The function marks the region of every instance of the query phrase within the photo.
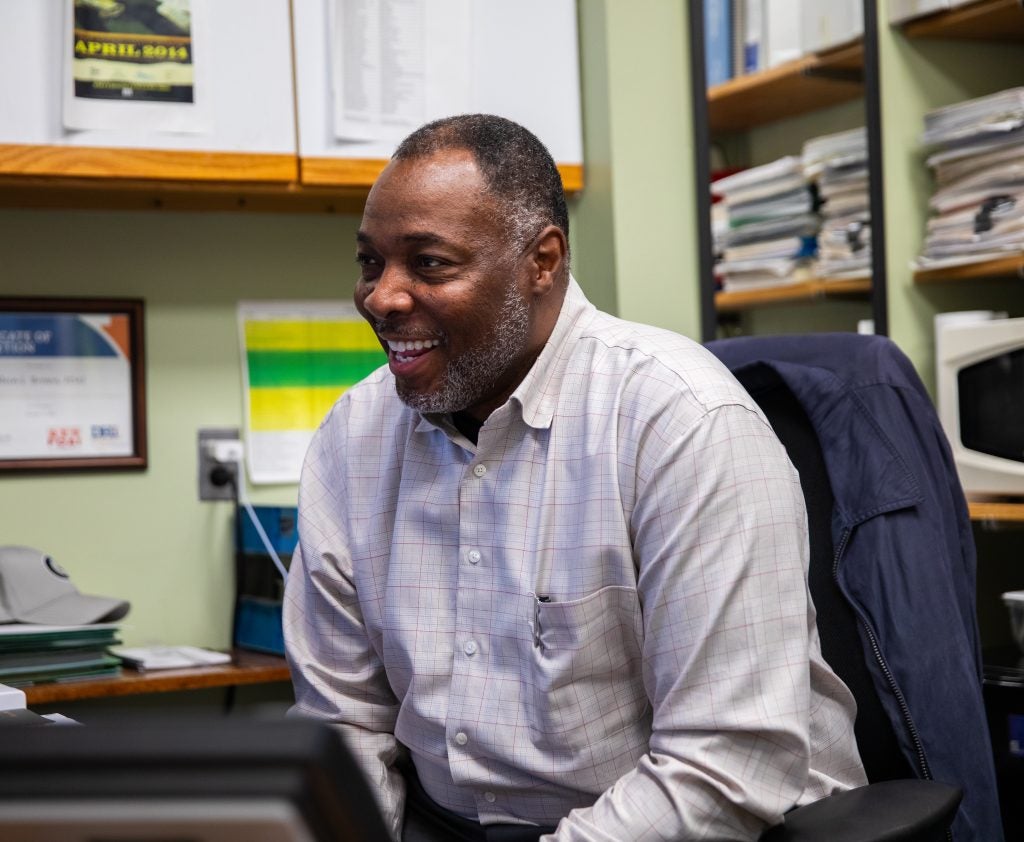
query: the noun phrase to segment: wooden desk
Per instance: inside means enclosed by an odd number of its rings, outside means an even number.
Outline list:
[[[232,650],[232,664],[205,667],[141,672],[127,668],[117,677],[35,685],[24,688],[28,706],[59,702],[220,687],[229,688],[245,685],[290,681],[290,676],[284,657],[241,650]]]

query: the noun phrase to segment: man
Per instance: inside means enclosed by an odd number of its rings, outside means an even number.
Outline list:
[[[362,763],[394,835],[408,839],[533,839],[547,831],[557,840],[752,839],[792,807],[865,781],[853,738],[853,698],[821,659],[806,583],[806,523],[798,477],[756,405],[720,364],[699,346],[667,331],[620,321],[593,308],[569,273],[566,207],[557,169],[541,143],[521,126],[493,116],[471,115],[429,123],[403,142],[370,193],[357,239],[356,304],[387,350],[389,364],[344,394],[319,428],[307,457],[300,488],[300,542],[288,579],[285,630],[299,713],[337,721]]]

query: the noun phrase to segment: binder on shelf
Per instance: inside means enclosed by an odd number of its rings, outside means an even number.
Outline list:
[[[733,77],[732,42],[732,0],[704,0],[704,23],[706,82],[708,86],[720,85]]]
[[[235,647],[274,654],[284,654],[282,615],[284,581],[252,520],[241,505],[236,512],[236,587],[233,640]],[[251,506],[272,547],[286,568],[295,549],[298,540],[296,507],[264,506]]]
[[[731,0],[730,42],[732,69],[732,77],[743,75],[745,63],[744,47],[746,28],[746,6],[747,0]]]
[[[862,0],[815,0],[815,2],[805,2],[801,4],[801,21],[802,53],[819,52],[848,43],[862,36],[864,29]]]
[[[762,5],[766,0],[740,0],[744,5],[743,60],[743,73],[754,73],[765,68],[763,48],[765,10]],[[773,14],[775,10],[766,10]]]
[[[764,0],[765,6],[763,17],[764,33],[762,43],[765,69],[799,58],[802,54],[801,23],[801,0]]]

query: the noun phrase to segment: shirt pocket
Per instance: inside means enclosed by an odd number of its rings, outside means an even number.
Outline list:
[[[642,680],[641,665],[642,616],[636,589],[623,586],[608,586],[584,598],[565,602],[535,600],[535,644],[532,649],[530,707],[530,728],[535,744],[554,750],[592,746],[634,724],[644,716],[648,703]]]

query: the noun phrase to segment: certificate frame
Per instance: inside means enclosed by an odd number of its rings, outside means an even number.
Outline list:
[[[143,470],[148,466],[146,408],[144,300],[131,298],[20,297],[0,296],[0,363],[9,364],[0,373],[0,397],[10,382],[16,382],[15,397],[6,402],[7,411],[14,411],[6,432],[0,424],[0,472],[118,469]],[[109,358],[116,369],[91,370],[84,375],[71,368],[80,358],[59,353],[56,348],[76,345],[66,334],[74,323],[94,324],[99,315],[115,316],[109,323],[117,328],[107,331],[94,329],[91,344],[100,351],[81,354],[82,360],[100,356]],[[117,407],[118,424],[90,416],[98,400]],[[30,447],[20,444],[52,423],[46,433],[44,454],[37,436]],[[46,381],[47,395],[34,394],[36,380]],[[34,377],[33,365],[46,365],[46,377]],[[76,324],[74,341],[90,331]],[[49,329],[33,331],[31,324],[47,324]],[[116,371],[116,376],[105,379],[104,371]],[[127,444],[119,443],[127,427]],[[23,437],[10,430],[28,431]],[[22,329],[11,330],[12,325],[22,325]],[[112,452],[101,450],[107,444]]]

